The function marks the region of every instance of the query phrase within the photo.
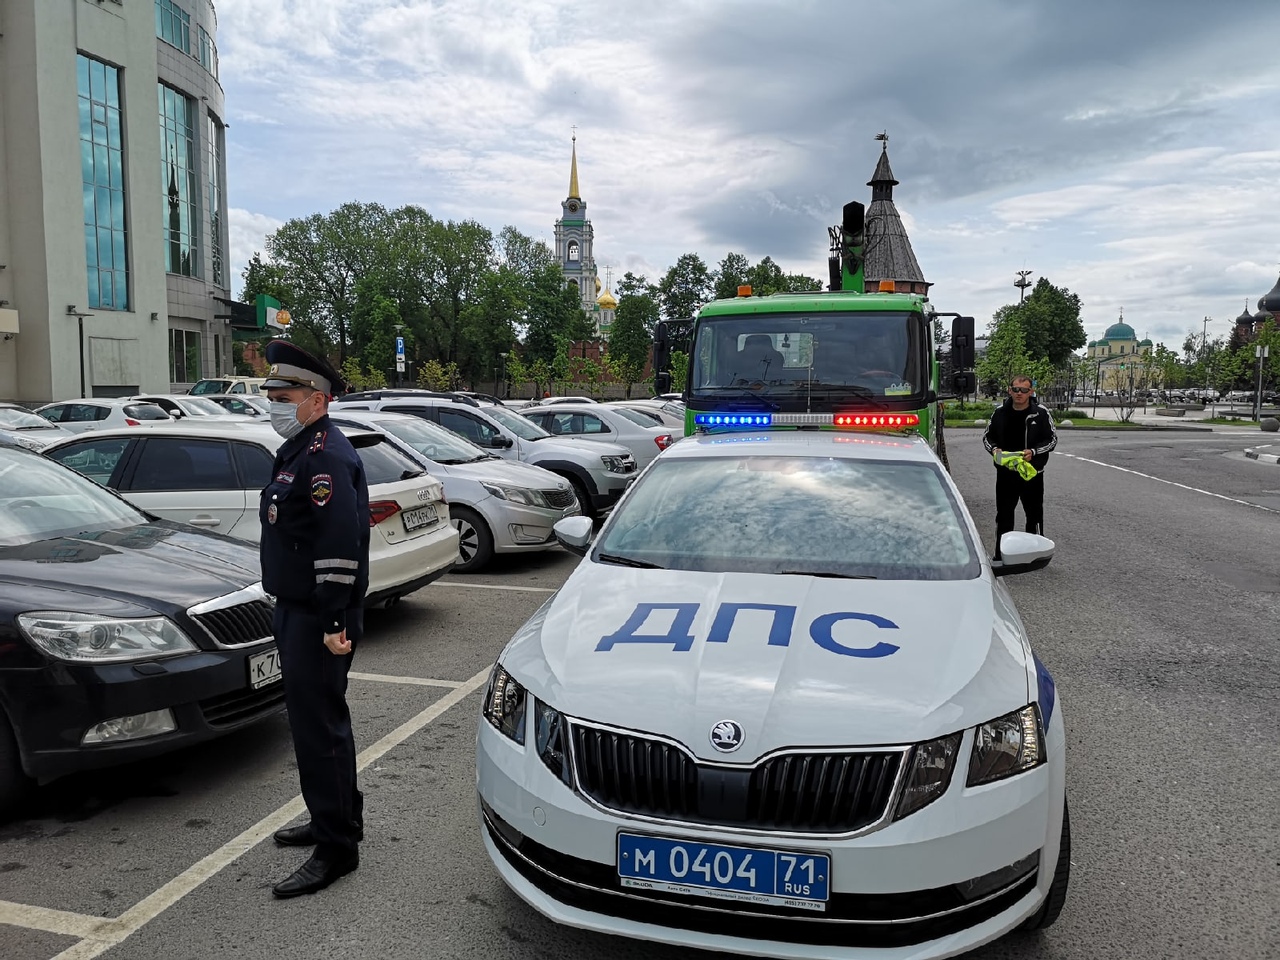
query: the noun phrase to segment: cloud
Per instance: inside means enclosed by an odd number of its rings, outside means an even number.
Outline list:
[[[241,283],[240,276],[254,253],[265,251],[265,237],[279,227],[284,221],[270,216],[231,206],[228,210],[228,222],[230,246],[230,269],[237,295]]]
[[[868,180],[879,150],[871,135],[887,128],[898,204],[938,308],[986,317],[1015,298],[1014,271],[1025,268],[1081,295],[1091,337],[1113,321],[1121,306],[1137,328],[1174,334],[1213,316],[1234,315],[1244,295],[1256,300],[1274,281],[1280,151],[1270,149],[1272,118],[1280,113],[1280,65],[1243,47],[1241,37],[1274,35],[1280,27],[1280,6],[1269,0],[1240,0],[1212,10],[1190,0],[1077,0],[1071,5],[939,0],[876,8],[833,0],[734,2],[727,0],[671,0],[589,9],[542,0],[218,0],[222,77],[234,126],[228,134],[229,192],[247,231],[231,248],[240,264],[272,223],[336,207],[347,200],[421,204],[440,218],[478,220],[496,230],[508,223],[548,241],[567,187],[570,127],[577,126],[581,182],[595,228],[597,263],[658,277],[682,253],[695,251],[712,265],[730,250],[774,258],[787,270],[825,277],[826,231],[848,199],[869,200]]]

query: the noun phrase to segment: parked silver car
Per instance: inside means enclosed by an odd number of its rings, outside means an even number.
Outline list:
[[[46,445],[74,435],[55,424],[16,404],[0,403],[0,431],[21,446],[38,451],[43,449]]]
[[[85,398],[47,404],[36,409],[38,415],[73,433],[140,425],[158,422],[172,422],[172,418],[160,407],[154,404],[129,399],[107,398]]]
[[[549,407],[529,407],[519,411],[521,415],[535,423],[555,437],[575,437],[580,439],[620,445],[630,450],[635,458],[638,470],[642,470],[668,446],[682,435],[665,426],[655,422],[650,416],[628,408],[608,404],[559,402]]]
[[[330,416],[337,426],[378,430],[416,453],[433,476],[442,481],[454,526],[458,529],[460,560],[453,568],[454,573],[476,572],[488,564],[495,553],[540,552],[556,545],[552,528],[559,519],[582,512],[569,481],[539,467],[496,457],[455,433],[418,416],[382,411],[347,410],[334,404]]]

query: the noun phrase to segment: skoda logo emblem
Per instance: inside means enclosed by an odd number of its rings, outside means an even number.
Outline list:
[[[743,743],[745,736],[742,726],[738,722],[731,720],[723,720],[716,723],[710,731],[710,740],[713,747],[722,752],[731,752],[737,750]]]

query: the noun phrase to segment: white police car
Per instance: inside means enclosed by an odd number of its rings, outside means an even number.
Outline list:
[[[998,575],[985,559],[976,528],[951,480],[924,442],[879,435],[796,431],[688,438],[666,450],[629,490],[593,544],[585,517],[558,522],[560,541],[588,554],[561,589],[518,632],[495,665],[477,734],[477,778],[483,842],[500,875],[514,891],[546,916],[572,926],[690,947],[776,957],[943,957],[961,953],[1013,930],[1047,928],[1063,908],[1069,871],[1062,712],[1051,677],[1033,653],[1008,591],[996,577],[1046,565],[1054,544],[1032,534],[1006,534]]]

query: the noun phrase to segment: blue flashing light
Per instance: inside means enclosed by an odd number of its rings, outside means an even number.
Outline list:
[[[696,426],[719,427],[743,427],[750,428],[769,427],[772,423],[772,414],[728,414],[700,413],[695,415],[694,420]]]

